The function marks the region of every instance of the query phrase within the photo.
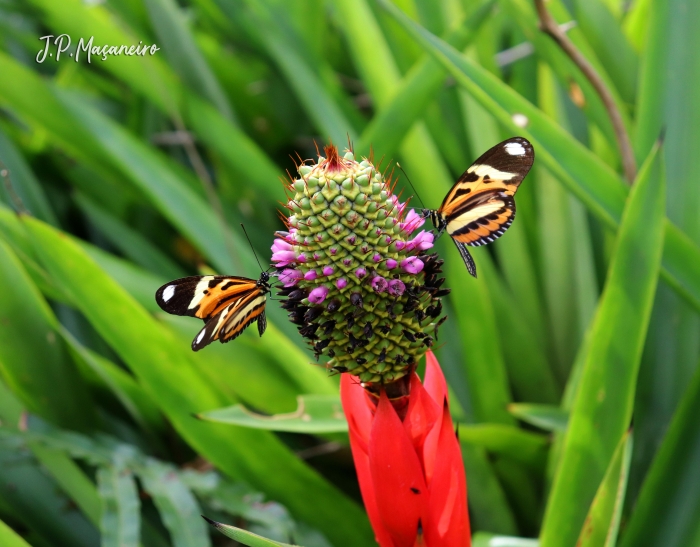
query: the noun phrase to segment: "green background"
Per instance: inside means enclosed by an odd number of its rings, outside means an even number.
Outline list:
[[[244,221],[260,260],[267,265],[288,173],[328,141],[391,165],[399,160],[427,207],[437,207],[453,182],[486,148],[517,134],[532,141],[537,161],[517,194],[518,219],[498,243],[473,250],[480,278],[472,279],[446,235],[435,246],[446,262],[447,316],[436,352],[450,384],[454,418],[459,421],[475,545],[566,547],[700,546],[700,101],[700,4],[692,0],[552,0],[545,5],[610,91],[632,144],[639,173],[631,186],[621,175],[621,161],[610,118],[588,79],[539,27],[534,3],[528,0],[240,0],[139,0],[107,1],[0,0],[0,170],[7,169],[0,191],[0,544],[12,546],[199,546],[235,544],[208,527],[199,514],[281,541],[309,546],[370,546],[373,536],[360,501],[345,433],[314,428],[303,434],[205,422],[192,415],[240,403],[266,414],[293,412],[299,395],[337,395],[337,379],[318,366],[276,301],[268,303],[269,329],[261,339],[252,328],[232,344],[211,346],[195,354],[189,347],[200,323],[163,314],[152,297],[160,285],[174,278],[211,271],[257,278],[260,271],[238,225]],[[99,45],[156,44],[160,51],[145,56],[69,57],[81,38]],[[44,35],[69,34],[73,49],[37,63]],[[397,188],[411,195],[402,175]]]

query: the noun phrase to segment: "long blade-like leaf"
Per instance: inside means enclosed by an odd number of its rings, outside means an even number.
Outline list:
[[[295,457],[275,438],[268,432],[210,424],[195,420],[191,414],[219,407],[225,403],[216,387],[207,382],[197,373],[189,356],[178,342],[95,264],[77,245],[42,223],[33,219],[26,219],[37,252],[47,269],[95,328],[129,366],[181,435],[205,457],[233,477],[242,477],[286,505],[294,515],[323,531],[331,540],[351,545],[366,545],[372,536],[365,516],[361,510]],[[341,508],[345,517],[341,522],[334,517]],[[109,307],[101,305],[106,301],[111,302]]]
[[[582,361],[583,368],[571,412],[561,458],[549,498],[540,537],[542,547],[573,547],[584,522],[587,510],[593,500],[596,486],[601,482],[620,438],[630,423],[637,375],[657,281],[662,249],[665,196],[665,181],[661,154],[657,148],[641,170],[626,207],[603,294],[591,328]]]
[[[385,0],[378,1],[433,55],[439,60],[463,87],[506,127],[531,139],[538,154],[538,161],[542,161],[590,210],[606,224],[613,227],[618,225],[624,206],[627,190],[620,177],[582,145],[524,98],[484,69],[408,19],[401,11]],[[696,308],[700,310],[700,249],[675,226],[668,221],[665,226],[664,259],[664,279]],[[515,123],[522,115],[528,124],[524,128]]]

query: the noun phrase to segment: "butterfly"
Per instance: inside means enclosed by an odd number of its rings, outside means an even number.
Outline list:
[[[437,231],[437,237],[446,231],[455,243],[471,275],[476,277],[476,266],[466,246],[479,246],[492,242],[503,234],[513,221],[516,211],[514,195],[522,181],[528,173],[534,161],[534,149],[529,141],[521,137],[513,137],[494,146],[476,160],[458,179],[437,210],[423,209],[422,216],[431,219]]]
[[[192,350],[198,351],[216,339],[223,343],[236,339],[251,323],[257,321],[260,337],[264,333],[267,323],[265,313],[266,295],[271,292],[270,273],[262,272],[258,280],[232,276],[192,276],[171,281],[158,289],[155,296],[157,304],[165,311],[175,315],[197,317],[204,320],[205,325],[192,342]]]

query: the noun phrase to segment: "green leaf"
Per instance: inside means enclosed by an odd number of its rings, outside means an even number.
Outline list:
[[[473,538],[472,547],[539,547],[539,543],[537,540],[517,537],[505,536],[500,536],[479,532],[474,535]]]
[[[71,504],[69,499],[61,493],[55,481],[51,479],[26,450],[22,450],[24,444],[13,434],[14,439],[21,442],[8,445],[5,428],[0,428],[0,504],[9,506],[11,516],[25,528],[31,530],[38,546],[70,545],[76,547],[93,547],[99,543],[99,536],[96,528]],[[14,488],[10,485],[22,485]]]
[[[251,547],[293,547],[292,544],[280,543],[268,539],[239,528],[213,521],[203,516],[203,518],[223,534],[228,537],[233,539],[242,544]]]
[[[235,122],[235,115],[223,91],[196,44],[183,13],[177,3],[172,0],[146,0],[145,4],[150,16],[151,22],[158,38],[158,43],[166,55],[170,65],[179,75],[183,82],[209,100],[217,109],[222,116],[231,122]]]
[[[667,215],[686,235],[684,245],[700,244],[700,224],[697,213],[700,203],[695,181],[700,175],[700,170],[694,152],[700,144],[697,128],[700,119],[688,90],[700,85],[700,62],[691,52],[700,45],[700,39],[696,30],[700,14],[697,3],[680,1],[648,2],[646,8],[645,48],[637,107],[639,121],[635,138],[635,146],[638,157],[645,155],[660,132],[664,132],[668,188]],[[635,454],[629,489],[629,499],[635,499],[659,446],[660,439],[667,429],[680,400],[697,367],[700,356],[700,315],[664,285],[674,286],[665,275],[667,283],[659,286],[643,360],[635,410]],[[692,268],[694,277],[700,276],[700,267],[693,258],[687,257],[685,267]],[[664,251],[664,260],[673,251],[668,243]],[[667,76],[659,79],[659,71]]]
[[[490,530],[502,534],[517,534],[517,528],[515,512],[508,502],[503,486],[496,474],[493,464],[485,450],[474,445],[462,442],[461,447],[462,457],[467,474],[470,519],[473,529],[481,529]]]
[[[76,504],[91,523],[98,527],[100,523],[100,513],[99,500],[94,483],[74,461],[62,451],[45,446],[38,442],[28,441],[28,445],[33,453],[44,469],[48,471],[66,495],[70,498],[71,502]]]
[[[347,37],[350,53],[363,82],[377,107],[382,108],[386,106],[396,92],[401,75],[388,43],[375,16],[366,0],[340,0],[335,3],[342,22],[341,29]],[[446,193],[451,185],[452,179],[434,142],[430,137],[424,124],[420,122],[404,135],[400,150],[402,158],[402,164],[411,175],[412,179],[423,196],[435,196],[436,203]],[[357,149],[356,154],[367,154],[367,150]]]
[[[75,201],[91,223],[95,225],[102,235],[128,258],[138,265],[162,276],[173,279],[185,277],[185,273],[182,268],[166,255],[162,250],[155,246],[142,235],[115,217],[84,195],[79,193],[75,197]]]
[[[21,201],[24,207],[33,215],[53,225],[59,224],[41,185],[32,172],[19,151],[5,133],[0,128],[0,170],[7,169],[9,172],[7,176],[14,191]],[[7,192],[7,179],[0,178],[0,195],[4,197],[6,203],[14,205],[12,198]]]
[[[130,470],[120,465],[112,465],[104,467],[100,467],[97,472],[97,482],[101,505],[101,516],[100,529],[102,534],[101,541],[101,547],[138,547],[140,540],[140,501],[135,480]]]
[[[596,485],[600,484],[622,434],[629,427],[640,360],[657,282],[663,241],[665,190],[664,168],[661,154],[657,148],[641,169],[630,196],[620,228],[604,291],[585,346],[582,374],[571,412],[561,457],[548,502],[540,539],[543,547],[573,547],[583,524],[587,510],[594,498]]]
[[[565,131],[525,99],[484,69],[411,21],[387,0],[378,1],[433,55],[440,61],[463,87],[509,130],[529,138],[535,147],[538,159],[587,206],[589,210],[610,227],[616,227],[622,213],[628,189],[619,176]],[[700,249],[675,226],[667,221],[665,225],[664,264],[664,280],[700,311]],[[513,121],[513,114],[523,114],[529,122],[524,130]]]
[[[207,352],[198,352],[191,355],[198,368],[212,383],[231,396],[232,400],[239,400],[267,414],[281,413],[293,408],[300,393],[337,394],[339,387],[318,367],[310,366],[308,360],[297,346],[268,321],[268,326],[263,339],[251,328],[236,339],[236,351],[232,352],[229,346],[217,344],[209,346]],[[190,318],[179,318],[160,314],[164,323],[171,328],[181,342],[182,351],[190,351],[190,342],[200,327]]]
[[[91,407],[90,395],[85,384],[75,368],[64,342],[57,331],[58,324],[51,310],[27,274],[17,257],[0,238],[0,285],[9,288],[0,299],[0,372],[9,386],[21,399],[28,409],[59,425],[80,430],[88,430],[94,427],[94,416],[83,409]]]
[[[252,269],[254,261],[242,243],[238,244],[238,236],[230,234],[235,242],[239,257],[230,257],[225,242],[221,224],[211,212],[210,206],[184,182],[160,155],[145,147],[134,137],[117,124],[93,108],[88,106],[75,95],[61,91],[59,95],[66,108],[87,130],[92,135],[91,139],[102,147],[102,152],[131,178],[132,182],[150,198],[156,208],[199,248],[220,271],[240,270],[235,259],[242,260],[241,251],[248,258]]]
[[[371,147],[390,157],[398,148],[405,135],[421,117],[430,103],[440,90],[444,82],[445,71],[432,57],[427,56],[415,64],[406,75],[389,103],[380,108],[363,132],[356,145],[356,150],[365,151]],[[462,50],[471,42],[475,34],[492,10],[494,1],[488,0],[480,5],[466,20],[455,25],[453,30],[447,34],[445,40],[457,49]]]
[[[169,464],[164,464],[149,457],[143,466],[139,466],[137,472],[145,490],[151,495],[165,526],[169,531],[174,547],[209,547],[211,543],[205,526],[199,517],[200,511],[199,505],[191,492],[185,485]]]
[[[226,403],[216,386],[205,380],[196,370],[189,350],[160,325],[110,278],[74,243],[49,227],[33,219],[26,219],[27,225],[38,254],[53,278],[65,291],[103,338],[117,352],[184,439],[215,465],[231,476],[242,478],[284,504],[296,517],[317,527],[331,540],[349,545],[366,545],[372,536],[364,514],[357,505],[347,499],[312,470],[292,455],[271,433],[244,428],[218,425],[195,420],[191,414],[219,407]],[[341,522],[334,518],[339,510],[345,515]],[[103,302],[111,302],[108,308]]]
[[[623,33],[619,24],[609,9],[602,0],[576,0],[575,5],[576,20],[593,48],[621,97],[629,104],[634,102],[636,95],[636,86],[638,79],[638,59],[636,53]]]
[[[557,406],[549,405],[526,403],[511,403],[508,407],[508,411],[518,419],[547,431],[566,431],[568,420],[568,413]]]
[[[297,397],[298,406],[294,412],[269,416],[253,412],[240,405],[210,411],[198,414],[198,417],[206,421],[237,425],[258,429],[312,434],[342,432],[346,432],[348,428],[339,397],[332,395],[308,395]]]
[[[651,547],[683,547],[697,544],[700,537],[700,521],[697,517],[700,512],[700,490],[697,486],[700,479],[698,463],[700,459],[700,396],[700,367],[697,367],[693,377],[684,393],[646,477],[632,513],[625,527],[620,543],[621,547],[636,547],[640,545]]]
[[[577,543],[577,547],[615,547],[622,513],[632,450],[632,438],[631,431],[627,431],[622,437],[619,444],[614,453],[602,482],[598,488]]]
[[[275,13],[264,7],[265,3],[254,1],[246,3],[254,17],[250,24],[246,25],[250,33],[256,36],[257,40],[279,67],[294,90],[297,98],[313,121],[324,142],[329,139],[339,145],[356,138],[355,130],[340,108],[325,88],[317,72],[318,68],[311,65],[311,60],[304,58],[304,51],[299,47],[300,37],[289,35],[278,21],[286,12],[286,8]]]
[[[548,439],[542,435],[526,431],[513,426],[498,424],[486,424],[466,425],[460,424],[458,430],[460,442],[482,447],[491,453],[500,456],[504,456],[535,469],[543,469],[546,458],[547,450],[549,443]]]
[[[106,6],[96,5],[87,5],[78,0],[68,0],[60,6],[50,0],[32,0],[33,5],[42,13],[42,24],[53,28],[55,34],[66,33],[78,40],[82,37],[87,41],[93,36],[93,45],[136,45],[144,38],[141,31],[125,31],[126,25],[117,24],[114,15]],[[126,82],[130,87],[149,99],[166,112],[173,114],[177,112],[182,88],[171,70],[156,53],[155,55],[135,56],[110,56],[109,62],[98,60],[102,68]],[[42,91],[32,88],[32,95],[27,94],[27,100],[31,102]],[[88,61],[84,50],[78,60],[82,63]],[[34,105],[40,109],[50,108],[50,104]],[[62,127],[66,131],[70,131],[70,125]],[[56,112],[57,119],[63,115]],[[84,145],[89,148],[89,140]]]
[[[223,160],[257,190],[256,197],[269,203],[277,203],[277,198],[281,190],[279,182],[284,173],[272,161],[250,136],[234,126],[219,114],[215,108],[196,96],[187,96],[184,107],[185,111],[186,121],[196,133],[199,139],[211,149],[219,152]]]
[[[102,356],[80,344],[75,338],[65,327],[61,326],[58,331],[65,341],[77,364],[82,365],[95,376],[102,385],[111,391],[135,421],[153,438],[157,438],[157,432],[165,429],[165,423],[160,412],[148,395],[128,372]],[[87,370],[82,375],[88,376]]]
[[[13,530],[8,526],[0,519],[0,543],[5,547],[33,547],[23,539]]]
[[[492,300],[499,336],[500,347],[505,359],[508,378],[515,399],[554,404],[559,398],[559,390],[553,375],[546,351],[541,342],[542,337],[535,334],[533,326],[522,318],[521,304],[514,298],[512,290],[506,284],[492,262],[486,254],[481,261],[479,274],[485,281]]]
[[[455,312],[461,333],[470,333],[469,337],[462,337],[465,372],[468,382],[471,403],[476,421],[500,423],[514,425],[515,422],[506,410],[506,405],[512,401],[501,348],[498,342],[498,333],[494,311],[488,286],[482,277],[476,279],[469,275],[456,249],[450,244],[450,251],[446,263],[447,275],[452,281],[451,299],[455,304]],[[478,271],[481,264],[489,258],[483,254],[473,253]],[[468,301],[468,306],[459,304]]]

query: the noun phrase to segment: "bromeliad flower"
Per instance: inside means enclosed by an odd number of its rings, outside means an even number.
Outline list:
[[[283,304],[302,335],[308,339],[317,357],[328,356],[327,368],[339,372],[350,372],[366,384],[383,385],[396,381],[408,373],[437,337],[441,311],[440,297],[448,293],[449,289],[440,288],[444,279],[438,279],[442,262],[435,254],[425,254],[433,245],[433,233],[423,231],[413,234],[425,220],[393,195],[391,185],[369,160],[356,161],[351,151],[341,157],[334,146],[328,146],[317,164],[305,164],[298,167],[299,177],[292,181],[288,188],[292,195],[286,206],[293,213],[286,220],[288,232],[277,232],[272,248],[272,260],[283,288],[279,294],[286,298]]]
[[[343,406],[350,425],[350,441],[363,497],[378,543],[383,547],[465,547],[470,541],[466,502],[466,484],[459,446],[452,428],[444,376],[429,349],[437,338],[438,327],[443,322],[441,297],[449,293],[440,277],[442,261],[434,254],[425,254],[433,245],[433,233],[419,229],[425,220],[393,195],[391,186],[368,160],[357,162],[350,151],[341,158],[335,147],[329,146],[316,164],[299,166],[299,177],[288,186],[293,195],[286,206],[293,213],[287,220],[288,232],[277,232],[272,258],[282,285],[283,307],[312,346],[317,357],[328,356],[327,369],[344,374],[340,384]],[[428,365],[424,384],[415,373],[416,362],[428,350]]]
[[[349,426],[349,437],[362,495],[377,541],[381,547],[468,547],[470,543],[470,528],[467,510],[466,482],[459,444],[454,432],[449,410],[446,382],[433,352],[428,351],[425,378],[423,384],[413,371],[404,382],[410,394],[390,400],[385,389],[380,387],[378,396],[369,392],[350,375],[344,374],[341,380],[341,398]]]

